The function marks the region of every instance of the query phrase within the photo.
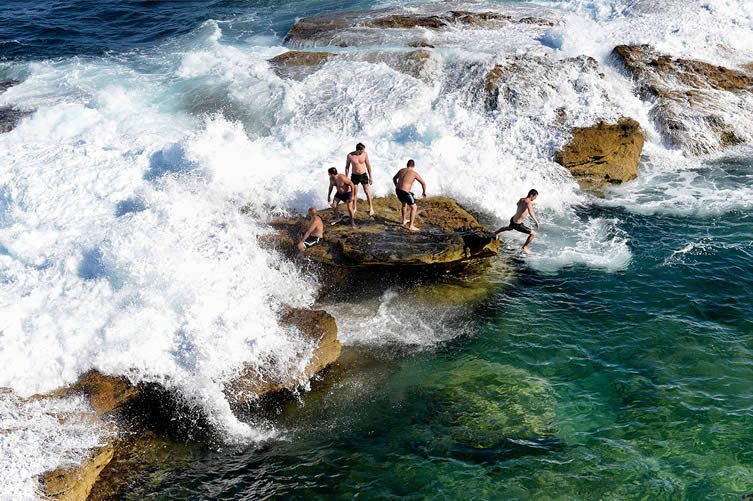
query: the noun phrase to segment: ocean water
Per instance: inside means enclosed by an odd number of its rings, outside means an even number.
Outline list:
[[[608,54],[617,43],[650,43],[662,51],[736,67],[753,61],[753,9],[747,2],[730,0],[467,2],[461,8],[544,16],[558,21],[552,28],[533,25],[421,34],[436,45],[428,72],[418,79],[369,58],[402,51],[399,35],[379,31],[368,46],[333,48],[344,55],[298,81],[278,78],[266,60],[285,51],[282,38],[298,17],[326,12],[403,6],[424,13],[448,9],[448,3],[299,1],[59,2],[5,2],[0,7],[0,79],[22,81],[0,95],[0,103],[35,112],[0,140],[0,385],[14,392],[1,394],[0,475],[1,498],[34,498],[34,475],[77,458],[108,433],[75,424],[54,426],[55,413],[87,412],[83,402],[24,401],[19,398],[54,390],[90,368],[163,383],[206,414],[222,438],[221,443],[193,444],[193,460],[138,482],[127,496],[222,498],[396,496],[444,498],[733,499],[752,491],[753,351],[753,149],[748,145],[700,158],[665,146],[649,118],[649,105],[635,98],[631,82],[612,66]],[[275,321],[280,306],[315,304],[319,286],[303,270],[257,244],[268,216],[324,205],[325,168],[339,163],[357,140],[366,143],[375,168],[374,191],[387,195],[393,171],[414,157],[433,194],[451,195],[499,225],[508,219],[516,199],[535,186],[542,226],[529,259],[518,258],[519,235],[502,236],[512,268],[496,263],[477,295],[445,286],[387,287],[320,304],[336,316],[345,348],[343,370],[271,418],[249,422],[234,416],[221,388],[246,363],[260,363],[274,355],[286,368],[304,365],[312,347]],[[582,192],[566,171],[550,160],[570,128],[625,115],[639,119],[648,135],[639,178],[598,198]],[[478,90],[494,63],[516,61],[515,96],[486,111]],[[743,130],[753,130],[753,119],[722,100],[718,110]],[[251,215],[241,215],[238,208],[251,203]],[[596,70],[579,55],[600,62]]]

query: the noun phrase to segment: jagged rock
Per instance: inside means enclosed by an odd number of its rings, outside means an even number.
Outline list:
[[[11,80],[6,80],[0,81],[0,93],[4,92],[10,88],[15,86],[22,82],[18,81],[20,80],[10,79]]]
[[[269,60],[275,73],[282,78],[302,79],[318,70],[325,63],[333,59],[356,61],[365,61],[371,63],[383,63],[397,71],[428,82],[433,78],[439,64],[431,51],[424,49],[409,51],[395,51],[379,50],[339,54],[328,52],[288,51]]]
[[[0,107],[0,134],[12,131],[22,119],[32,114],[33,112],[18,109],[10,106]]]
[[[753,111],[751,95],[753,88],[753,76],[743,72],[697,60],[678,58],[660,54],[649,45],[621,45],[614,48],[613,55],[636,83],[639,97],[654,103],[650,115],[668,145],[681,148],[692,154],[703,154],[750,140],[750,131],[741,126],[737,117],[749,116]]]
[[[546,57],[534,55],[514,56],[502,64],[497,64],[485,75],[483,87],[483,97],[486,110],[493,111],[500,109],[500,99],[512,103],[517,109],[531,95],[537,95],[536,91],[532,89],[529,80],[525,76],[532,77],[536,84],[552,86],[551,82],[557,82],[570,72],[569,67],[578,70],[573,73],[579,75],[589,74],[599,78],[605,77],[599,70],[599,63],[590,56],[581,56],[559,60],[554,60]]]
[[[375,216],[371,217],[360,211],[357,215],[357,226],[354,230],[349,224],[329,225],[325,222],[334,218],[330,209],[320,212],[326,226],[322,244],[306,249],[306,255],[319,262],[340,267],[403,267],[432,266],[447,267],[465,262],[471,262],[497,255],[499,251],[499,243],[489,231],[469,212],[452,199],[441,197],[420,199],[416,224],[422,228],[420,232],[410,232],[401,225],[401,205],[395,196],[374,198]],[[296,242],[303,227],[289,220],[273,222],[282,236],[277,239],[277,243]]]
[[[91,451],[90,456],[79,465],[58,468],[45,474],[41,481],[43,493],[48,497],[63,501],[83,501],[87,499],[92,488],[97,481],[101,472],[112,460],[114,453],[114,448],[112,444],[108,444],[100,448]]]
[[[316,345],[310,360],[302,372],[288,372],[281,370],[278,363],[274,361],[263,367],[247,366],[240,375],[227,385],[225,392],[228,397],[235,402],[242,403],[249,402],[261,396],[286,389],[294,389],[337,360],[341,351],[341,346],[337,338],[337,327],[334,317],[322,310],[309,310],[292,308],[283,313],[280,320],[281,324],[296,327],[303,337],[313,341]]]
[[[644,135],[638,122],[629,118],[624,118],[615,124],[599,123],[595,126],[574,129],[569,143],[555,155],[555,160],[570,170],[584,188],[599,190],[610,184],[619,184],[636,178],[641,154],[644,143]]]
[[[331,52],[299,51],[293,50],[281,54],[272,58],[269,61],[276,74],[282,78],[300,78],[306,76],[337,55]]]
[[[487,11],[478,12],[453,10],[445,11],[435,9],[432,13],[417,14],[402,10],[392,10],[383,9],[379,10],[324,14],[301,19],[294,25],[285,37],[285,43],[298,46],[313,45],[333,45],[337,46],[368,45],[375,43],[378,37],[374,32],[374,28],[392,30],[426,30],[439,31],[452,27],[471,28],[490,28],[502,26],[506,23],[534,24],[544,26],[554,26],[554,21],[536,16],[528,16],[516,17],[499,12]],[[418,42],[414,39],[410,44]]]
[[[57,390],[51,394],[54,396],[63,397],[74,394],[83,394],[88,398],[91,406],[97,415],[103,415],[109,413],[138,396],[142,388],[132,384],[125,376],[115,376],[104,374],[96,370],[90,370],[80,376],[76,383],[67,387]]]

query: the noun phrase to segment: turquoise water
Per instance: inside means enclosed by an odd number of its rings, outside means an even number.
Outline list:
[[[513,283],[496,291],[473,312],[471,333],[433,350],[410,354],[388,348],[346,352],[345,372],[331,377],[297,403],[289,403],[273,421],[287,431],[287,439],[246,450],[199,451],[188,469],[167,473],[160,482],[140,486],[129,498],[142,496],[235,499],[242,497],[343,498],[359,497],[542,499],[736,499],[753,490],[753,304],[753,211],[745,209],[708,217],[634,214],[621,209],[592,206],[579,209],[579,216],[617,218],[619,228],[628,234],[633,260],[626,270],[612,274],[577,265],[549,274],[537,273],[518,263]],[[728,185],[751,182],[748,160],[719,164]]]

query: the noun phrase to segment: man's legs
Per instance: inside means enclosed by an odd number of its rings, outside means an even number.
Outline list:
[[[407,204],[404,202],[402,202],[401,212],[402,216],[402,225],[405,226],[409,221],[406,217]]]
[[[416,214],[417,214],[417,204],[414,203],[411,207],[410,218],[410,224],[408,228],[409,230],[414,231],[419,231],[419,228],[415,227],[414,223]]]
[[[342,217],[340,216],[339,209],[339,199],[335,198],[332,202],[331,206],[333,210],[334,218],[334,220],[330,223],[333,225],[340,221],[341,221]]]
[[[370,191],[370,186],[367,182],[365,185],[364,183],[364,191],[366,195],[369,206],[369,215],[373,216],[374,214],[372,199]]]
[[[355,198],[352,198],[350,202],[347,205],[348,210],[351,218],[351,221],[352,227],[355,227],[355,210],[354,208],[356,203]]]
[[[526,241],[523,246],[522,249],[526,254],[530,254],[530,250],[528,249],[528,245],[534,240],[535,236],[535,231],[532,230]]]
[[[357,183],[353,183],[352,198],[351,200],[353,208],[353,213],[357,212],[357,201],[359,184]]]

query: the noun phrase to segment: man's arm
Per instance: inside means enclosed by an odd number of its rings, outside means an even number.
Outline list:
[[[330,202],[331,198],[332,188],[333,190],[334,185],[331,180],[330,180],[328,192],[327,199],[328,203]]]
[[[416,173],[416,180],[418,180],[422,187],[423,192],[421,196],[426,197],[426,184],[420,174]]]
[[[305,241],[311,234],[312,233],[314,229],[315,223],[313,220],[309,225],[307,230],[303,235],[301,239],[301,242]]]
[[[401,168],[393,177],[393,184],[397,187],[398,179],[402,170]]]
[[[352,162],[351,163],[350,155],[349,153],[346,157],[345,175],[348,176],[350,167]]]
[[[530,217],[533,219],[536,225],[537,229],[541,226],[534,212],[533,207],[533,203],[529,201],[527,204]]]
[[[369,158],[368,153],[366,153],[365,162],[367,169],[369,180],[369,184],[373,184],[373,179],[371,166]]]

